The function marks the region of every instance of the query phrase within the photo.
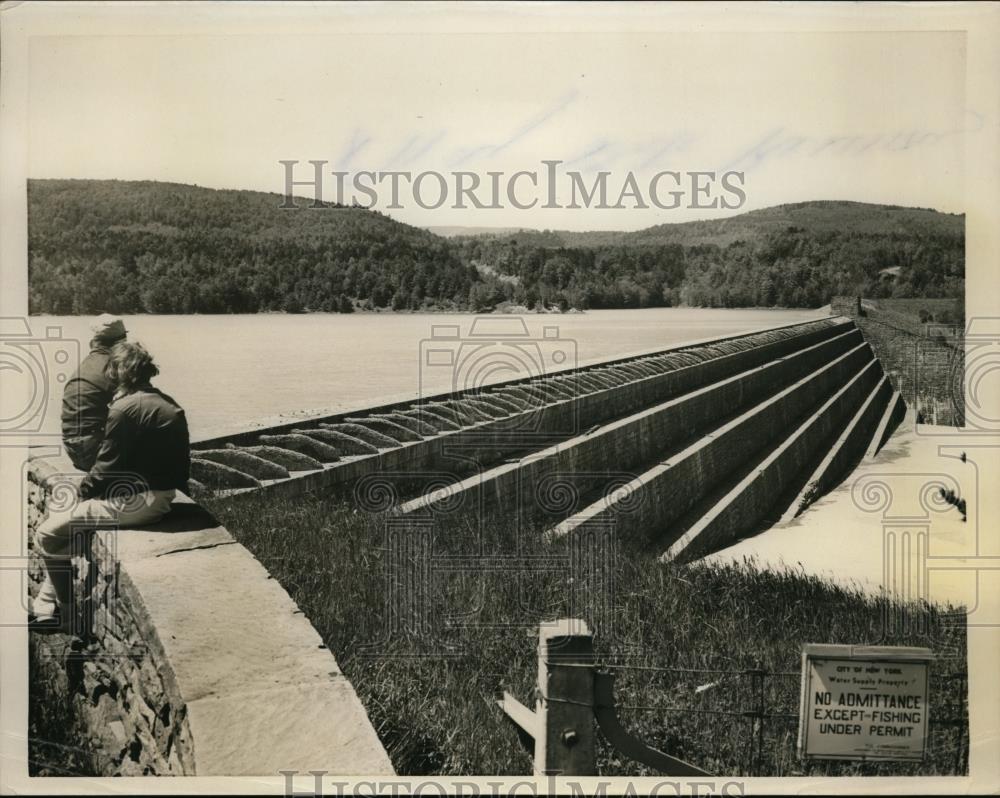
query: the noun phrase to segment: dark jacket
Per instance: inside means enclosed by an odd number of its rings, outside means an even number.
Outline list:
[[[83,499],[119,495],[127,486],[155,490],[187,490],[190,466],[189,432],[184,412],[171,397],[147,384],[113,401],[110,406],[103,442],[94,465],[81,483],[80,494]]]
[[[93,465],[103,438],[108,415],[108,408],[115,391],[115,386],[105,375],[105,367],[109,358],[109,349],[99,347],[91,351],[65,386],[62,407],[62,431],[63,441],[71,460],[77,468],[86,472]]]

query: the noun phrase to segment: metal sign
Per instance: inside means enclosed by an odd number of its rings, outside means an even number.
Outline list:
[[[904,647],[868,647],[837,645],[805,644],[802,655],[802,684],[798,746],[800,756],[815,759],[921,761],[925,754],[929,716],[928,693],[928,666],[934,655],[929,649]]]

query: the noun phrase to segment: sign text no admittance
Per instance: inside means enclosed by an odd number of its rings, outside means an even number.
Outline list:
[[[803,647],[799,743],[800,755],[807,758],[857,760],[897,760],[918,761],[924,758],[928,725],[928,670],[933,654],[927,649],[903,647],[868,647],[808,644]]]

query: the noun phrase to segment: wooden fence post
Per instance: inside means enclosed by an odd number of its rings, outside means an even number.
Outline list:
[[[541,625],[539,632],[537,697],[536,701],[537,733],[535,740],[534,768],[538,775],[596,775],[596,753],[594,723],[594,664],[593,635],[583,619],[561,619],[553,623]]]

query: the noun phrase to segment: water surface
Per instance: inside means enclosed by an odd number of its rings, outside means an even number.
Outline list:
[[[130,337],[148,346],[162,371],[153,383],[174,397],[187,411],[193,439],[231,433],[302,416],[333,413],[537,373],[667,347],[677,343],[818,318],[828,311],[804,310],[659,308],[638,310],[598,310],[582,314],[513,316],[457,314],[364,314],[125,316]],[[86,353],[89,317],[32,317],[32,328],[61,327],[63,336],[77,339]],[[49,397],[44,431],[58,431],[60,390]]]

